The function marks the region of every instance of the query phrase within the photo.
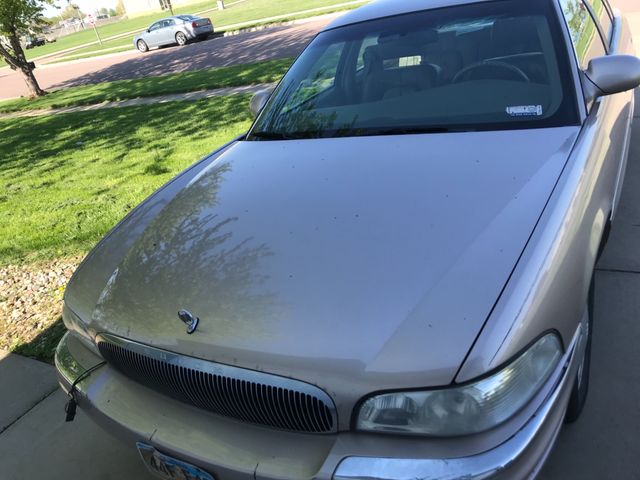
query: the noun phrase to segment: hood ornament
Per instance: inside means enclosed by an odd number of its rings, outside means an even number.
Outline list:
[[[198,326],[199,322],[199,318],[194,316],[189,312],[185,310],[179,310],[178,315],[181,321],[185,323],[187,327],[187,334],[191,334],[195,332]]]

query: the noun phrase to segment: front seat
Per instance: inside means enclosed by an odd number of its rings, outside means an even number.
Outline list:
[[[383,60],[380,54],[380,50],[378,46],[370,46],[365,49],[363,56],[364,64],[363,75],[363,83],[362,102],[371,102],[381,99],[384,94],[384,86],[382,77],[384,72]]]
[[[432,87],[436,84],[438,75],[438,70],[434,65],[428,64],[421,64],[421,65],[399,68],[394,74],[393,84],[386,89],[383,95],[385,99],[421,91]]]

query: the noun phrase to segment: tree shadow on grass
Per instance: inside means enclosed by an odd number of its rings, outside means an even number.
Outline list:
[[[67,331],[64,325],[61,317],[50,326],[39,334],[32,340],[26,343],[21,343],[12,349],[12,353],[15,353],[49,363],[53,363],[55,354],[56,347],[63,336]]]
[[[188,102],[176,102],[147,106],[118,108],[13,120],[0,122],[0,187],[3,197],[0,208],[0,263],[41,255],[73,254],[87,249],[132,208],[173,176],[222,144],[245,131],[250,124],[247,94]]]
[[[88,159],[86,153],[104,152],[109,162],[120,161],[135,150],[152,150],[165,157],[172,154],[169,138],[173,137],[200,140],[210,137],[217,130],[240,121],[249,121],[248,96],[244,95],[210,99],[192,102],[173,102],[149,106],[118,108],[21,119],[0,123],[0,177],[9,174],[14,177],[37,173],[49,174],[74,162],[86,163]]]

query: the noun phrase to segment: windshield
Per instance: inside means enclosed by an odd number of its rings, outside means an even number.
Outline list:
[[[323,32],[305,50],[274,92],[248,136],[248,140],[311,138],[387,134],[549,127],[579,123],[566,50],[558,21],[550,1],[525,2],[514,0],[502,0],[432,10],[363,22]]]

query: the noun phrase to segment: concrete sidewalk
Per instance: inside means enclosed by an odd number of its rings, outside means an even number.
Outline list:
[[[0,350],[0,435],[26,415],[36,406],[57,390],[57,383],[52,366]]]
[[[155,478],[149,473],[139,457],[135,446],[124,443],[112,437],[99,428],[80,411],[73,422],[65,422],[64,406],[68,397],[56,386],[55,391],[31,409],[13,425],[0,435],[0,458],[2,462],[0,473],[1,480],[30,480],[34,479],[53,480],[151,480]],[[53,367],[49,367],[48,375],[40,377],[47,380],[56,378]],[[4,405],[4,399],[0,399],[0,405]]]
[[[632,32],[634,32],[633,39],[636,50],[636,54],[640,56],[640,13],[633,13],[631,14],[626,14],[627,19],[629,22]]]
[[[246,94],[255,93],[259,91],[273,86],[275,84],[259,84],[246,86],[222,88],[218,89],[165,95],[152,97],[144,97],[133,99],[80,106],[68,107],[56,109],[32,110],[12,113],[0,114],[0,119],[5,119],[25,117],[33,117],[90,111],[113,108],[158,104],[179,101],[195,101],[208,98],[218,97],[239,94]]]
[[[64,480],[78,479],[89,480],[122,480],[133,479],[152,480],[133,446],[124,444],[110,437],[97,427],[80,411],[72,424],[65,422],[64,406],[68,398],[59,388],[53,366],[30,359],[0,351],[0,457],[2,464],[0,471],[0,480],[29,480],[33,479]]]
[[[589,397],[581,418],[574,424],[564,427],[540,478],[550,480],[614,480],[640,480],[639,434],[640,430],[640,352],[638,345],[640,334],[640,89],[636,96],[636,116],[624,187],[619,208],[607,247],[597,266],[593,344]]]

